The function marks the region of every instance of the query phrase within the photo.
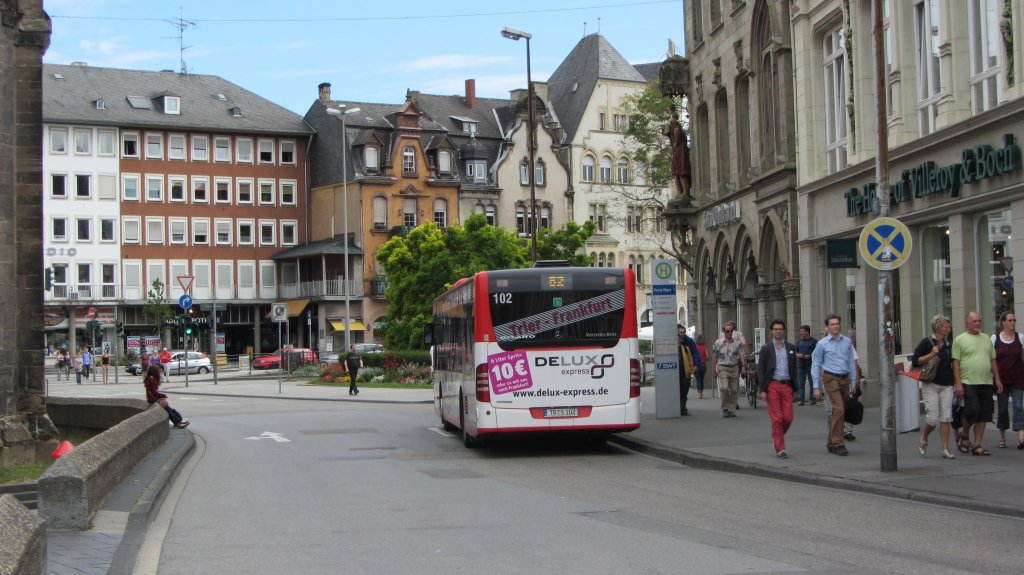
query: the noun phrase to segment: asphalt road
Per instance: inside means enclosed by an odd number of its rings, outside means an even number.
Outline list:
[[[588,573],[1018,573],[1021,521],[737,475],[693,470],[614,447],[547,438],[466,450],[458,439],[439,430],[430,406],[283,401],[216,397],[174,397],[174,405],[191,419],[201,446],[166,501],[142,565],[162,574],[345,573]]]

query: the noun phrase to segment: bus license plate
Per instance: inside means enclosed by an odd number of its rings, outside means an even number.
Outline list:
[[[578,408],[574,407],[570,408],[548,408],[544,410],[544,418],[578,417]]]

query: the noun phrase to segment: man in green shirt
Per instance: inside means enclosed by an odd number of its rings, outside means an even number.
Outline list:
[[[966,315],[966,331],[955,338],[952,349],[953,369],[956,393],[964,398],[964,431],[957,448],[965,454],[970,451],[973,455],[986,456],[991,453],[982,447],[982,442],[986,424],[991,422],[994,409],[993,400],[993,380],[996,392],[1001,393],[1003,387],[1000,379],[995,357],[995,350],[989,335],[980,332],[982,321],[980,315],[973,311]],[[973,449],[969,439],[972,426],[974,431]]]

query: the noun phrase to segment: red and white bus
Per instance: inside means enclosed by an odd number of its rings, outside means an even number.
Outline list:
[[[434,406],[446,431],[460,430],[467,447],[495,434],[510,432],[562,431],[585,432],[605,437],[610,433],[632,431],[640,426],[640,386],[642,374],[638,340],[633,270],[618,268],[536,267],[524,269],[488,271],[461,280],[434,300],[431,332],[434,349]]]

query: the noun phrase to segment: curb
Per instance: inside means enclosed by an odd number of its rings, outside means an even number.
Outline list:
[[[219,397],[234,397],[256,399],[264,399],[310,401],[347,402],[360,403],[389,404],[431,404],[434,400],[398,400],[376,399],[337,398],[315,397],[293,397],[281,395],[261,395],[230,393],[224,393],[200,391],[198,392],[191,391],[186,388],[170,388],[162,387],[160,390],[171,394],[212,396]]]
[[[889,485],[868,482],[856,479],[824,475],[815,473],[790,471],[760,464],[727,459],[674,448],[622,434],[613,434],[608,441],[627,449],[697,469],[749,475],[784,481],[910,501],[975,512],[1020,518],[1024,518],[1024,509],[961,498],[955,498],[948,495],[917,491]]]
[[[192,452],[196,444],[195,435],[182,429],[184,437],[179,445],[175,446],[147,485],[130,512],[123,537],[113,556],[108,573],[131,575],[134,571],[139,553],[146,537],[149,527],[159,511],[169,487],[177,476],[182,461]],[[158,454],[158,449],[151,456]]]

